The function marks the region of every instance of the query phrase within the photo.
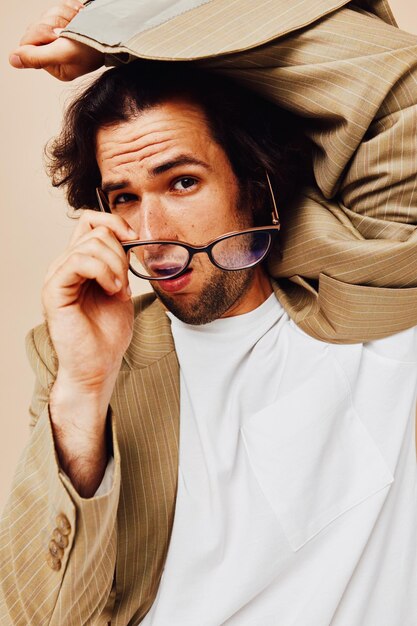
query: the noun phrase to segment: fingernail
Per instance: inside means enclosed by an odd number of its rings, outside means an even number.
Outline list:
[[[116,278],[114,281],[115,286],[119,289],[121,289],[122,285],[122,281],[121,283],[120,279]]]
[[[132,238],[136,238],[137,236],[136,232],[131,228],[129,228],[129,234]]]
[[[126,291],[129,297],[133,296],[132,295],[132,292],[130,287],[128,284]]]
[[[54,31],[54,33],[58,36],[62,33],[64,29],[62,28],[56,28],[52,30]]]
[[[22,68],[24,68],[24,66],[19,56],[14,54],[10,56],[9,61],[12,66],[19,69]]]

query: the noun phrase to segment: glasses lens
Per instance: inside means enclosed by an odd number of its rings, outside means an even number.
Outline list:
[[[263,259],[269,249],[271,241],[271,234],[265,231],[254,231],[247,233],[237,234],[217,242],[212,249],[212,254],[215,261],[223,268],[229,270],[234,270],[241,269],[254,265]]]
[[[145,278],[156,279],[169,278],[178,274],[186,267],[189,257],[187,249],[179,245],[173,244],[164,244],[154,243],[135,246],[129,250],[128,255],[129,265],[133,272]]]

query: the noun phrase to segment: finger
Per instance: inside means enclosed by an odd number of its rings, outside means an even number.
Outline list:
[[[74,4],[74,5],[65,3],[61,5],[52,7],[45,12],[41,17],[39,21],[49,24],[53,24],[54,20],[58,19],[63,21],[66,25],[78,14],[82,7],[82,6]]]
[[[71,243],[72,244],[84,234],[90,232],[91,230],[100,226],[107,227],[115,236],[120,241],[127,241],[137,239],[137,234],[124,219],[117,215],[91,210],[84,210],[83,213],[79,219],[79,223],[72,236]]]
[[[79,0],[65,0],[60,4],[66,6],[71,7],[77,10],[83,9],[85,6],[84,2],[83,2]]]
[[[93,229],[81,235],[73,245],[77,248],[85,242],[88,242],[92,239],[97,239],[101,241],[112,250],[116,254],[117,254],[125,265],[127,270],[128,266],[126,253],[123,249],[121,244],[114,234],[112,230],[105,226],[98,226]]]
[[[104,241],[95,237],[79,243],[73,250],[71,254],[79,253],[93,257],[102,261],[109,267],[115,277],[119,279],[121,287],[120,290],[124,290],[126,293],[128,286],[128,266],[126,254],[121,255],[119,250],[116,251]]]
[[[121,288],[120,279],[115,275],[111,269],[103,260],[78,252],[73,252],[61,266],[57,268],[54,274],[46,281],[44,289],[44,301],[48,306],[63,307],[76,303],[79,299],[81,288],[88,281],[94,281],[109,295],[117,295]],[[129,299],[123,294],[122,300]]]
[[[71,255],[77,252],[90,255],[103,260],[111,267],[114,273],[121,281],[123,287],[127,291],[128,283],[128,266],[127,257],[122,247],[111,231],[103,227],[98,227],[83,236],[78,240],[52,263],[49,268],[45,280],[47,281],[57,272],[58,268],[66,265]]]
[[[27,45],[39,45],[44,43],[48,43],[48,34],[52,32],[54,28],[58,28],[62,29],[66,27],[71,20],[72,20],[84,6],[74,0],[73,4],[69,3],[62,3],[61,5],[53,7],[44,13],[40,19],[29,26],[20,41],[20,46]]]
[[[30,45],[44,45],[49,43],[55,40],[58,35],[54,31],[54,27],[45,23],[40,23],[28,28],[26,32],[20,41],[19,46]]]
[[[63,29],[69,24],[68,20],[58,16],[54,17],[46,18],[39,22],[33,24],[28,27],[22,37],[19,43],[20,46],[27,45],[41,45],[48,42],[45,40],[47,40],[49,33],[53,33],[55,28]]]

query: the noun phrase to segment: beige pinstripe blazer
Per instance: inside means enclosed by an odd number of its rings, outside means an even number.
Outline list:
[[[66,35],[117,56],[121,54],[170,60],[193,59],[202,66],[229,75],[298,115],[314,145],[314,170],[317,186],[303,193],[291,207],[285,207],[283,226],[283,259],[271,259],[270,272],[279,282],[281,301],[293,319],[309,334],[328,341],[349,342],[385,336],[417,323],[417,188],[415,183],[417,170],[417,40],[415,36],[399,31],[386,1],[301,0],[289,3],[285,0],[237,0],[185,1],[185,5],[199,5],[171,19],[149,20],[143,26],[125,0],[116,0],[88,7],[71,23]],[[117,18],[120,6],[125,8],[122,18]]]
[[[126,46],[114,46],[111,51],[142,50],[143,56],[155,56],[158,48],[171,58],[194,57],[207,57],[199,62],[236,77],[303,116],[315,147],[314,166],[318,186],[303,193],[295,207],[287,207],[284,217],[284,259],[271,259],[271,272],[279,277],[276,293],[291,316],[311,335],[330,341],[351,342],[388,334],[417,323],[416,171],[415,140],[417,38],[397,31],[385,1],[371,3],[379,18],[353,7],[339,8],[342,2],[304,0],[290,5],[282,0],[258,2],[256,15],[251,15],[249,30],[241,18],[234,29],[230,18],[251,9],[245,0],[212,0],[191,11],[140,33]],[[87,624],[135,625],[145,614],[155,597],[167,550],[174,512],[178,461],[179,398],[178,365],[167,318],[151,295],[138,300],[134,337],[124,359],[112,399],[112,424],[116,472],[113,488],[107,495],[83,500],[58,468],[47,409],[48,393],[58,365],[44,326],[35,330],[28,339],[28,352],[38,378],[31,408],[32,437],[16,472],[13,489],[1,522],[0,553],[0,622],[6,626],[76,626]],[[46,561],[48,544],[61,513],[68,519],[72,528],[60,559],[61,569],[53,571]],[[199,41],[195,36],[196,23],[215,7],[212,38],[203,35],[199,22]],[[218,57],[215,48],[226,52],[267,41],[264,46]],[[79,24],[77,38],[87,40]],[[167,36],[172,28],[181,38]]]

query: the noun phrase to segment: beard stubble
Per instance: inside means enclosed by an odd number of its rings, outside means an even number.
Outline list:
[[[152,286],[157,296],[170,312],[183,322],[192,325],[200,325],[209,323],[221,317],[232,307],[241,300],[248,291],[253,281],[255,273],[255,268],[232,271],[225,271],[214,267],[215,270],[201,290],[201,292],[188,302],[180,294],[176,296],[171,296],[165,292],[155,283]]]

